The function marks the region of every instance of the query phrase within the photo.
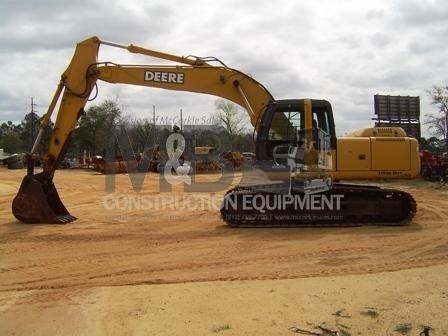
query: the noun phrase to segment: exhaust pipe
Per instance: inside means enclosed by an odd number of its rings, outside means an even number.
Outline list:
[[[63,204],[53,183],[52,178],[48,178],[42,173],[34,175],[34,159],[30,156],[27,157],[27,174],[24,178],[17,194],[12,203],[12,211],[14,216],[21,222],[33,224],[43,223],[52,224],[63,224],[71,222],[78,218],[71,216]]]

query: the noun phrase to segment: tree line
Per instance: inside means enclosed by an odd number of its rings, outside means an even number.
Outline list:
[[[135,153],[140,153],[156,145],[164,145],[166,140],[173,131],[178,131],[179,125],[170,125],[164,128],[151,122],[148,118],[136,119],[123,115],[117,101],[107,100],[100,104],[89,107],[80,119],[74,132],[67,152],[68,156],[74,157],[82,155],[85,151],[91,155],[103,155],[111,138],[111,130],[117,130],[127,137]],[[187,130],[182,130],[185,136],[195,146],[204,146],[217,147],[220,152],[233,151],[254,152],[253,131],[249,124],[247,114],[238,106],[228,101],[219,98],[215,102],[215,110],[212,114],[213,127],[191,127]],[[448,150],[448,86],[436,86],[426,91],[432,104],[438,108],[438,114],[426,114],[423,124],[427,127],[430,137],[419,139],[421,149],[426,149],[437,154]],[[0,146],[6,153],[17,153],[29,151],[39,131],[40,118],[35,112],[29,112],[20,123],[15,124],[10,121],[4,122],[0,125]],[[51,123],[45,131],[43,138],[38,147],[38,152],[45,154],[54,125]]]
[[[254,151],[253,132],[247,126],[249,121],[245,117],[246,113],[236,105],[218,98],[215,102],[216,109],[212,114],[212,125],[184,125],[185,130],[180,130],[180,125],[156,125],[148,118],[139,119],[124,115],[117,101],[107,100],[98,105],[90,106],[81,117],[71,137],[67,152],[68,157],[78,157],[85,152],[90,155],[104,155],[106,150],[110,147],[111,137],[122,136],[126,137],[135,153],[140,153],[159,144],[163,148],[167,138],[174,132],[182,132],[185,138],[194,146],[206,146],[215,147],[220,151],[246,151],[250,152]],[[0,124],[0,146],[6,153],[15,153],[26,152],[30,150],[39,131],[40,118],[35,112],[29,112],[19,124],[15,124],[10,121]],[[38,153],[45,154],[55,124],[51,123],[46,130],[43,138],[38,147]]]
[[[432,137],[423,142],[421,140],[421,148],[427,145],[430,147],[421,149],[427,149],[433,152],[439,152],[448,151],[448,86],[435,86],[427,91],[427,93],[430,98],[431,104],[437,107],[439,113],[435,114],[426,114],[424,123]]]

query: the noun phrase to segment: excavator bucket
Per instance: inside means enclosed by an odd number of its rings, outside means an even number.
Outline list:
[[[12,205],[12,211],[15,217],[22,222],[35,224],[40,223],[63,224],[75,221],[77,217],[71,216],[63,204],[52,181],[45,181],[41,173],[34,175],[26,175],[23,180],[17,195],[14,199]]]

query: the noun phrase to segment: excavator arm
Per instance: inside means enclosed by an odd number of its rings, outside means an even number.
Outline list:
[[[218,66],[145,66],[122,65],[110,63],[97,64],[97,78],[106,82],[127,84],[144,86],[179,91],[184,91],[208,94],[224,98],[233,102],[243,107],[248,111],[252,125],[256,128],[263,112],[267,105],[273,98],[267,90],[259,83],[252,78],[239,71],[230,68]]]
[[[62,98],[49,148],[45,166],[45,170],[50,178],[53,174],[64,154],[64,148],[71,133],[80,117],[91,93],[95,88],[97,80],[113,83],[136,85],[173,90],[203,93],[221,97],[229,100],[243,107],[248,111],[252,125],[257,129],[263,113],[268,104],[273,101],[273,97],[264,86],[249,76],[241,72],[222,65],[213,66],[196,57],[182,57],[154,51],[131,45],[127,47],[108,42],[103,42],[95,36],[78,44],[70,65],[61,77],[61,81],[53,99],[55,103],[62,92]],[[155,65],[124,65],[108,62],[98,62],[97,55],[101,44],[125,48],[132,52],[188,65],[159,66]],[[48,121],[53,111],[55,104],[51,104],[45,118]],[[44,123],[42,129],[46,127],[48,123]]]
[[[34,153],[45,129],[48,125],[56,106],[60,102],[55,124],[44,163],[42,174],[34,174],[34,165],[31,155],[28,164],[28,172],[24,179],[17,195],[13,201],[12,207],[14,216],[24,222],[37,223],[35,222],[63,223],[72,221],[76,218],[71,216],[62,203],[52,181],[55,171],[64,157],[69,140],[77,122],[84,112],[84,108],[96,86],[98,80],[106,82],[144,86],[171,90],[203,93],[225,98],[245,108],[250,117],[251,124],[258,130],[262,116],[269,103],[275,100],[264,86],[249,76],[237,70],[229,68],[215,58],[201,58],[193,56],[181,57],[132,45],[126,46],[100,40],[96,37],[92,37],[77,44],[72,60],[62,76],[48,110],[41,123],[40,131],[30,154]],[[179,63],[174,65],[126,65],[98,61],[98,54],[101,44],[125,49],[130,52]],[[218,65],[210,65],[214,61],[219,61]]]

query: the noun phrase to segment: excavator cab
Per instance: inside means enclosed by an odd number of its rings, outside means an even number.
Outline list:
[[[336,140],[333,116],[330,103],[324,100],[298,99],[294,100],[279,100],[270,104],[264,114],[256,142],[258,166],[266,173],[270,180],[288,181],[295,175],[295,180],[315,180],[315,177],[321,179],[327,175],[322,173],[333,169],[333,157],[335,156]],[[317,193],[323,189],[310,187]],[[324,181],[325,190],[330,186]]]
[[[278,100],[271,103],[267,108],[263,115],[257,137],[256,142],[256,148],[257,160],[264,161],[274,161],[274,155],[278,146],[290,145],[291,146],[298,146],[308,143],[309,145],[313,144],[318,151],[325,150],[336,150],[336,138],[334,121],[331,106],[329,102],[324,100],[300,99],[294,100]]]

